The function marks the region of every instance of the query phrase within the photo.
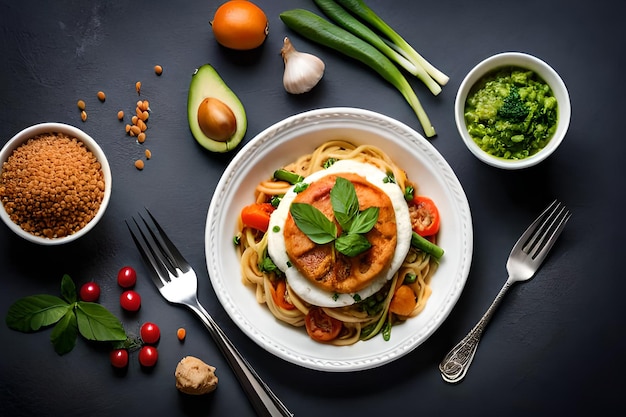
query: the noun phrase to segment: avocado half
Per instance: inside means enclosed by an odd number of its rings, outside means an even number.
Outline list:
[[[239,99],[235,94],[225,83],[213,67],[209,64],[205,64],[196,70],[191,79],[188,96],[187,110],[189,127],[196,141],[205,148],[213,152],[227,152],[234,149],[242,140],[247,130],[247,119],[244,107]],[[206,135],[200,127],[198,120],[198,112],[200,104],[207,98],[214,98],[219,100],[228,106],[232,111],[235,116],[236,122],[236,129],[233,135],[229,138],[225,140],[217,140]]]

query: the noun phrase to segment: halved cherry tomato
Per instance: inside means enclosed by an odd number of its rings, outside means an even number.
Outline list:
[[[410,203],[409,201],[409,211],[413,230],[422,237],[432,236],[438,233],[440,226],[440,216],[436,205],[430,198],[416,195]]]
[[[312,307],[305,317],[305,325],[307,332],[312,339],[317,341],[324,342],[330,341],[336,338],[339,334],[342,328],[342,322],[326,314],[322,308],[318,307]]]
[[[254,203],[243,208],[241,214],[241,219],[244,225],[254,228],[263,232],[266,232],[268,228],[271,214],[275,209],[270,203]]]
[[[286,295],[287,295],[286,282],[283,280],[279,280],[276,284],[276,286],[271,286],[271,292],[272,298],[275,304],[284,309],[291,310],[295,308],[295,307],[291,302],[287,300]]]

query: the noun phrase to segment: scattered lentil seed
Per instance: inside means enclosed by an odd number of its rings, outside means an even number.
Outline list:
[[[136,125],[140,128],[141,132],[145,132],[143,131],[147,130],[147,126],[145,122],[141,119],[138,119]]]
[[[103,102],[106,100],[106,96],[104,92],[102,91],[98,91],[97,96],[100,101]]]
[[[142,132],[139,126],[135,125],[134,125],[130,127],[130,132],[136,136],[137,135]]]
[[[126,124],[125,129],[126,133],[130,133],[131,127],[131,125],[130,124]]]
[[[136,125],[138,120],[138,116],[134,115],[133,117],[132,115],[131,121],[133,125]]]
[[[135,167],[139,170],[143,170],[144,168],[144,162],[141,160],[136,160],[134,163]]]
[[[87,114],[83,109],[81,112],[81,119],[84,123],[87,119]]]
[[[156,74],[156,75],[160,76],[162,74],[163,70],[162,66],[158,65],[157,64],[154,68],[154,70]]]
[[[117,116],[119,121],[123,120],[124,116],[124,112],[121,110],[119,110]]]
[[[145,149],[145,153],[144,151],[145,156],[147,159],[151,159],[151,155],[152,155],[150,150],[149,149]]]
[[[140,94],[141,89],[141,85],[142,85],[140,81],[137,81],[135,85],[137,93]]]
[[[85,102],[82,100],[78,100],[77,105],[78,109],[82,111],[85,110],[86,106]]]
[[[182,328],[182,327],[177,330],[177,338],[181,341],[183,341],[184,340],[186,336],[186,332],[185,328]]]
[[[142,132],[137,135],[137,141],[140,143],[144,143],[146,138],[146,136],[145,132]]]

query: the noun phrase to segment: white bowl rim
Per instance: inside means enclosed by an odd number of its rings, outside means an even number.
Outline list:
[[[556,150],[563,140],[569,127],[571,116],[571,103],[567,87],[558,73],[548,64],[538,57],[522,52],[502,52],[491,56],[481,61],[472,68],[460,84],[455,100],[455,122],[460,135],[471,153],[484,162],[495,167],[514,170],[533,166],[544,160]],[[491,155],[481,149],[468,134],[463,116],[465,102],[468,93],[472,86],[483,76],[491,71],[503,66],[515,66],[529,69],[535,71],[551,88],[558,102],[558,126],[552,138],[546,146],[536,154],[520,160],[508,160]]]
[[[112,175],[109,163],[104,152],[95,139],[84,131],[74,126],[68,124],[56,122],[42,122],[25,128],[17,133],[4,145],[0,151],[0,172],[2,172],[2,168],[1,164],[9,157],[14,150],[29,139],[39,134],[51,132],[65,133],[82,141],[85,145],[96,157],[100,163],[104,175],[105,185],[105,192],[99,208],[96,214],[87,225],[77,232],[64,237],[51,239],[37,236],[25,231],[18,225],[11,220],[2,203],[0,201],[0,217],[9,228],[19,236],[30,242],[45,245],[58,245],[67,243],[75,240],[83,236],[95,226],[103,216],[110,201],[112,185]]]

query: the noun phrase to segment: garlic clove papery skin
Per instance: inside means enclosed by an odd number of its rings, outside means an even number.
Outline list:
[[[289,39],[285,37],[283,46],[281,52],[285,65],[283,77],[283,84],[286,91],[292,94],[301,94],[309,91],[318,84],[323,76],[325,68],[324,62],[318,57],[314,55],[297,51],[293,46]]]

